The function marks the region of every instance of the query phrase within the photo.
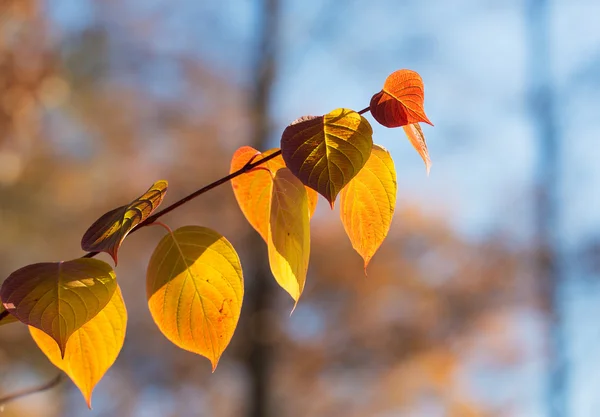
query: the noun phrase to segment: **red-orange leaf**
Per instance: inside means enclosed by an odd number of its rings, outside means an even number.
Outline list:
[[[272,190],[273,186],[273,178],[278,169],[286,167],[281,155],[248,172],[235,178],[231,181],[235,197],[244,215],[253,228],[259,233],[266,243],[268,239],[268,228]],[[230,172],[234,172],[242,168],[251,160],[255,161],[279,150],[272,149],[262,153],[251,147],[245,146],[238,149],[234,154],[231,163]],[[311,218],[315,211],[318,197],[316,192],[310,188],[306,188],[308,194],[309,212]]]
[[[423,105],[424,99],[424,86],[420,75],[416,72],[404,69],[393,72],[386,80],[383,89],[372,97],[370,104],[370,110],[374,118],[382,125],[390,128],[397,127],[420,122],[424,122],[433,125],[427,117],[425,113]]]
[[[327,199],[332,207],[336,197],[340,191],[360,170],[369,158],[372,146],[372,129],[367,120],[355,111],[347,109],[337,109],[321,117],[304,117],[288,126],[283,133],[281,140],[282,155],[287,167],[306,185],[317,191]]]
[[[396,174],[393,161],[388,151],[378,145],[374,145],[371,155],[365,166],[359,173],[340,193],[341,206],[340,211],[340,216],[346,232],[351,241],[353,248],[363,257],[365,272],[369,262],[387,235],[389,230],[395,208],[397,187]]]
[[[156,182],[148,191],[128,205],[117,208],[106,213],[95,222],[90,227],[85,233],[81,242],[81,246],[83,250],[91,252],[106,252],[112,257],[116,266],[117,262],[117,252],[122,242],[130,231],[140,223],[149,217],[152,213],[161,203],[166,193],[168,182],[162,180]]]
[[[422,158],[425,164],[427,173],[428,175],[430,170],[431,165],[431,161],[429,155],[425,138],[421,128],[419,124],[415,123],[403,127],[408,139],[412,145],[417,151]]]

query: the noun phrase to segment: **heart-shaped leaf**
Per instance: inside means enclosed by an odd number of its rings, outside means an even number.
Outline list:
[[[378,145],[374,145],[369,159],[364,167],[359,173],[342,191],[340,195],[341,202],[340,215],[346,232],[351,241],[353,248],[363,257],[365,272],[369,262],[387,235],[390,227],[395,208],[397,187],[395,167],[392,158],[388,151]]]
[[[109,302],[117,286],[115,273],[109,264],[100,260],[79,258],[71,261],[50,263],[39,263],[26,266],[12,273],[4,282],[0,290],[0,296],[6,309],[22,322],[45,332],[57,342],[63,357],[67,341],[72,334],[98,314]]]
[[[186,226],[169,233],[162,238],[151,257],[147,271],[147,298],[151,315],[162,333],[173,343],[181,348],[207,357],[211,362],[214,371],[221,355],[231,340],[240,315],[243,296],[243,279],[241,266],[237,253],[229,242],[221,235],[210,229],[198,226]]]
[[[309,261],[310,251],[310,231],[307,196],[305,188],[298,178],[287,168],[282,168],[276,172],[274,179],[268,233],[268,252],[271,271],[279,285],[288,292],[297,303],[304,288]]]
[[[268,228],[273,181],[274,176],[278,169],[286,167],[281,155],[231,180],[235,197],[244,215],[253,228],[259,233],[266,243],[268,239]],[[230,172],[234,172],[242,168],[250,161],[254,161],[272,154],[280,149],[272,149],[262,153],[249,146],[245,146],[238,149],[234,154],[231,163]],[[313,189],[307,188],[310,216],[312,217],[316,208],[318,195]]]
[[[29,327],[30,333],[38,346],[54,365],[66,373],[80,390],[90,409],[92,393],[95,386],[115,361],[123,345],[125,337],[127,320],[127,314],[120,290],[117,286],[109,303],[93,318],[72,334],[66,345],[64,358],[61,358],[61,353],[56,343],[45,333],[33,327]]]
[[[430,170],[431,165],[431,161],[429,155],[425,138],[421,128],[418,123],[414,123],[403,127],[408,139],[412,145],[422,158],[425,164],[427,173],[428,175]]]
[[[82,249],[89,252],[106,252],[112,257],[116,265],[118,261],[117,252],[122,242],[130,231],[140,223],[147,219],[152,213],[161,203],[166,193],[168,184],[167,181],[156,181],[148,191],[128,205],[117,208],[106,213],[95,222],[90,227],[85,233],[82,239],[81,244]]]
[[[306,185],[314,189],[326,198],[332,207],[336,197],[340,191],[360,170],[369,158],[372,146],[372,129],[368,121],[355,111],[347,109],[338,109],[320,117],[314,117],[302,118],[288,126],[283,133],[281,140],[282,155],[287,167]]]
[[[423,105],[424,101],[424,87],[422,79],[418,73],[407,69],[403,69],[394,72],[386,79],[383,89],[372,97],[370,104],[370,112],[377,121],[384,126],[392,128],[420,122],[424,122],[433,125],[427,117],[425,113]]]

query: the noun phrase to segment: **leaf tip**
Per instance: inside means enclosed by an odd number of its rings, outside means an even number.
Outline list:
[[[92,393],[90,392],[85,394],[84,395],[87,406],[89,410],[92,410],[92,406],[91,402],[92,398]]]
[[[217,367],[219,362],[220,356],[209,359],[211,362],[212,371],[210,372],[214,373]]]

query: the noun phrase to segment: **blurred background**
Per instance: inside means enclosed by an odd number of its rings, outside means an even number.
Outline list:
[[[391,150],[398,173],[398,205],[390,234],[364,276],[360,257],[353,252],[335,212],[321,199],[312,227],[311,263],[304,296],[291,317],[292,300],[271,282],[264,245],[242,218],[229,185],[217,188],[164,219],[172,227],[195,223],[216,229],[233,242],[242,259],[247,287],[242,317],[231,344],[213,375],[207,360],[169,344],[152,322],[145,301],[145,267],[162,230],[149,227],[126,239],[117,271],[129,312],[127,338],[119,358],[96,388],[91,412],[71,382],[1,407],[2,416],[236,416],[260,417],[299,416],[451,417],[498,416],[600,417],[600,200],[597,132],[600,128],[600,2],[593,0],[316,1],[280,0],[0,0],[0,277],[29,263],[72,259],[83,254],[78,243],[84,231],[101,214],[138,196],[159,178],[170,182],[165,205],[228,173],[231,154],[243,144],[263,150],[276,147],[284,126],[304,114],[323,114],[341,106],[362,110],[392,71],[405,67],[420,72],[426,85],[425,109],[436,127],[423,126],[433,163],[430,177],[401,129],[387,129],[373,123],[375,142]],[[57,372],[36,348],[24,326],[13,324],[0,328],[0,396],[48,381]]]

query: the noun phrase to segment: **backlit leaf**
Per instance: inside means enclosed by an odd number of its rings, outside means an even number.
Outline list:
[[[80,259],[65,262],[39,263],[26,266],[12,273],[4,282],[0,290],[0,296],[6,309],[24,323],[42,330],[57,342],[62,354],[64,354],[67,340],[78,329],[97,315],[109,302],[117,286],[115,273],[109,264],[96,259]]]
[[[0,305],[0,326],[11,323],[18,322],[19,320],[5,309],[3,305]]]
[[[307,195],[304,185],[286,168],[279,169],[274,178],[268,235],[268,252],[270,265],[273,275],[280,286],[288,292],[297,303],[304,288],[310,255],[310,229],[307,205]]]
[[[118,261],[117,252],[122,242],[130,231],[140,223],[149,217],[152,213],[161,203],[166,193],[168,182],[162,180],[155,183],[148,191],[128,205],[117,208],[106,213],[95,222],[90,227],[85,233],[82,239],[81,244],[82,249],[89,252],[105,252],[111,255],[116,265]]]
[[[115,361],[122,347],[125,338],[127,319],[127,314],[120,290],[117,286],[109,303],[92,319],[72,334],[66,345],[64,358],[61,358],[61,353],[56,343],[45,333],[33,327],[29,327],[30,333],[38,346],[54,365],[66,373],[80,390],[90,408],[91,404],[92,392],[95,386]]]
[[[173,343],[181,348],[207,357],[211,362],[214,371],[221,355],[231,340],[240,315],[244,290],[241,265],[237,253],[229,242],[223,236],[208,228],[197,226],[185,226],[167,234],[162,238],[151,257],[147,272],[147,295],[150,312],[161,332]]]
[[[433,125],[426,116],[423,105],[424,99],[424,87],[422,79],[418,73],[410,70],[403,69],[394,72],[386,79],[383,89],[372,97],[370,104],[370,111],[374,118],[382,125],[390,128],[397,127],[420,122],[424,122]]]
[[[259,233],[265,242],[267,242],[268,227],[273,180],[274,175],[278,169],[285,167],[285,163],[280,155],[252,170],[231,180],[235,197],[244,215],[253,228]],[[234,154],[231,163],[230,173],[240,169],[251,160],[255,161],[279,150],[274,149],[261,153],[250,146],[245,146],[238,149]],[[316,208],[318,196],[314,190],[307,188],[310,216],[312,217]]]
[[[430,170],[431,165],[431,161],[429,155],[425,138],[421,128],[418,123],[414,123],[403,127],[408,139],[412,145],[417,151],[422,158],[425,164],[428,175]]]
[[[317,191],[327,199],[332,207],[336,197],[340,191],[360,170],[369,158],[372,146],[372,129],[368,121],[355,111],[347,109],[337,109],[321,117],[304,117],[288,126],[283,133],[281,140],[282,155],[287,167],[306,185]]]
[[[341,200],[340,217],[354,249],[363,257],[365,272],[369,262],[387,235],[390,227],[395,208],[397,187],[395,167],[392,158],[388,151],[378,145],[374,145],[370,157],[365,166],[359,173],[342,191],[340,195]]]

